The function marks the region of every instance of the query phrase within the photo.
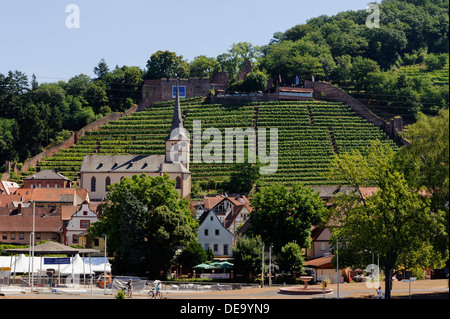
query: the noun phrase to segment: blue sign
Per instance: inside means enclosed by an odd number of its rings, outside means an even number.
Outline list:
[[[179,86],[179,97],[182,98],[186,98],[186,87],[184,86]],[[172,88],[172,98],[176,99],[176,88],[178,87],[174,86]]]
[[[49,265],[55,265],[66,264],[70,264],[70,258],[68,257],[63,257],[61,258],[44,258],[44,264]]]

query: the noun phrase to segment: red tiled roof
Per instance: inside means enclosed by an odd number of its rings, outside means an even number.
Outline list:
[[[0,207],[5,207],[9,204],[15,201],[15,202],[19,202],[22,201],[22,196],[20,195],[0,195]]]
[[[310,267],[322,269],[331,269],[335,268],[332,263],[332,260],[333,256],[329,256],[331,257],[321,257],[309,260],[308,259],[305,263],[305,266]]]
[[[0,207],[0,232],[31,232],[33,227],[33,207],[21,208],[10,208]],[[47,208],[35,207],[35,232],[56,232],[62,228],[61,210],[55,210]]]
[[[28,202],[32,201],[39,202],[66,202],[73,201],[73,197],[74,193],[83,201],[89,199],[89,194],[87,189],[63,188],[35,188],[31,189],[27,188],[21,188],[14,193],[17,195],[22,195],[24,198],[24,202]],[[72,198],[71,200],[68,198]]]

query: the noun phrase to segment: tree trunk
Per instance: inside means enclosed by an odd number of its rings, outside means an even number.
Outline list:
[[[391,298],[392,280],[392,270],[391,268],[387,268],[386,270],[385,268],[385,299],[389,299]]]

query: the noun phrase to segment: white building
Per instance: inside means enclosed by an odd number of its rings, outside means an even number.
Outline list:
[[[67,225],[66,230],[66,242],[68,246],[75,245],[79,244],[78,239],[81,233],[88,229],[92,224],[98,221],[98,216],[95,211],[90,208],[88,203],[85,200],[81,205],[79,209],[73,214]]]
[[[227,258],[232,257],[233,238],[233,234],[227,229],[224,226],[217,216],[213,211],[205,211],[200,218],[198,233],[198,241],[206,251],[209,248],[211,248],[216,258]]]

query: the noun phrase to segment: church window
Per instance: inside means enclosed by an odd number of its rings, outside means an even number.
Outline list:
[[[91,192],[95,192],[96,190],[96,179],[97,178],[93,177],[91,179]]]
[[[111,180],[109,176],[107,178],[106,176],[105,185],[105,191],[108,191],[108,187],[110,186],[111,182]]]
[[[181,179],[180,177],[176,177],[176,189],[181,189]]]

